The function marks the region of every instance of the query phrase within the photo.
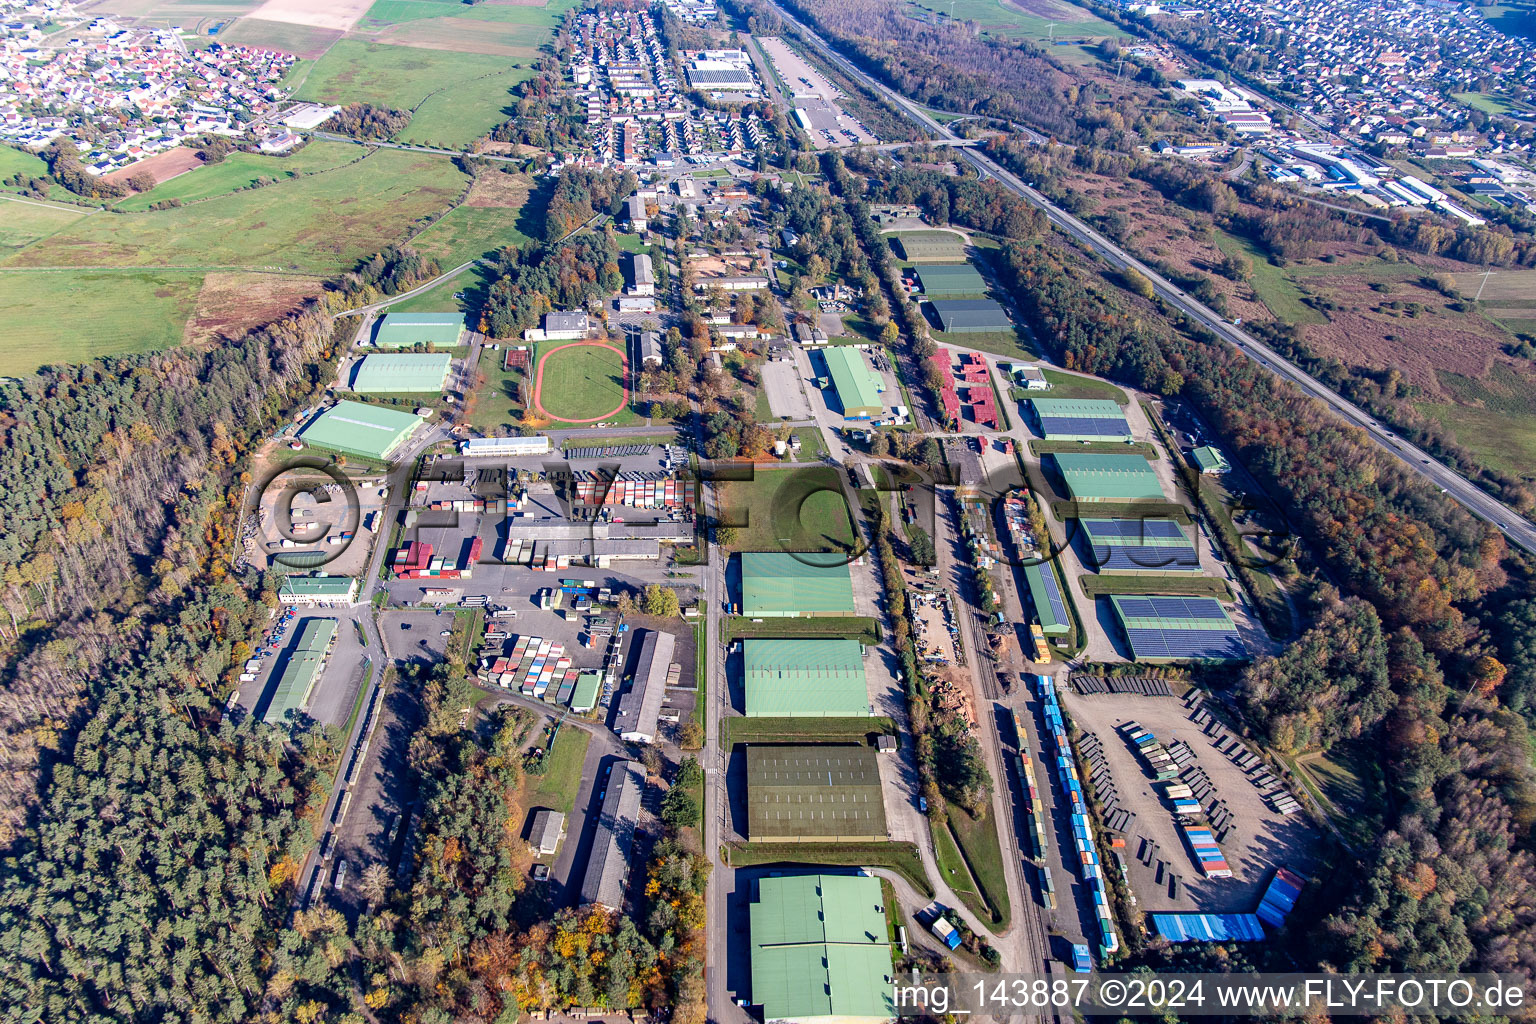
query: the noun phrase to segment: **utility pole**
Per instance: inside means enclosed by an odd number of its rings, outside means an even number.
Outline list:
[[[1048,23],[1048,45],[1053,45],[1053,39],[1055,23],[1053,22]]]

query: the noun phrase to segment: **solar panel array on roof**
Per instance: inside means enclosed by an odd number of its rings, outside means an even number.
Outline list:
[[[1205,597],[1158,596],[1120,596],[1118,600],[1122,613],[1128,617],[1158,618],[1168,620],[1182,620],[1194,622],[1222,621],[1230,624],[1230,620],[1216,599]]]
[[[1177,522],[1166,519],[1081,519],[1081,523],[1091,558],[1100,571],[1197,571],[1200,567],[1198,553]]]
[[[747,772],[748,837],[755,841],[802,841],[835,838],[877,841],[888,837],[877,755],[873,747],[848,745],[783,746],[751,744],[746,750]]]
[[[1064,634],[1070,632],[1070,621],[1053,564],[1047,562],[1036,564],[1026,564],[1025,577],[1043,632],[1053,635]]]
[[[1202,597],[1112,595],[1109,599],[1129,642],[1135,660],[1206,660],[1229,661],[1246,659],[1247,652],[1235,625],[1218,602],[1212,598]]]
[[[1097,418],[1075,417],[1040,417],[1042,434],[1047,439],[1064,439],[1089,438],[1115,440],[1131,438],[1131,431],[1128,422]]]

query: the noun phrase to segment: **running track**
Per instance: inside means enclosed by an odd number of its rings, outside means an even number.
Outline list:
[[[569,423],[593,423],[607,420],[623,411],[629,403],[630,393],[627,384],[629,377],[628,361],[625,352],[608,343],[599,341],[576,341],[555,348],[541,356],[537,365],[533,399],[534,408],[541,416],[554,421]],[[553,415],[544,408],[541,397],[545,365],[550,357],[567,349],[587,346],[605,348],[618,353],[621,359],[623,388],[623,398],[617,407],[602,415],[585,419],[575,419]]]

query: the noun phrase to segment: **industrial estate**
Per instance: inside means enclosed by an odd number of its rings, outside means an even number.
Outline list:
[[[0,387],[1,563],[0,720],[14,792],[0,792],[0,843],[12,868],[7,1009],[13,1018],[506,1024],[523,1019],[828,1024],[896,1021],[903,979],[1024,976],[1051,984],[1119,974],[1453,972],[1521,978],[1535,934],[1528,729],[1536,702],[1536,335],[1531,9],[1406,2],[1379,14],[1349,0],[1283,4],[826,0],[94,3],[0,1],[0,303],[17,334]],[[1065,1021],[1088,1014],[1056,1002],[978,1018]]]

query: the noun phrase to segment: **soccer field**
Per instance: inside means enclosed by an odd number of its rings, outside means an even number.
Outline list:
[[[627,390],[624,375],[624,359],[620,350],[603,343],[552,343],[540,352],[536,373],[535,395],[537,404],[544,414],[555,420],[578,423],[619,420],[627,413]]]

